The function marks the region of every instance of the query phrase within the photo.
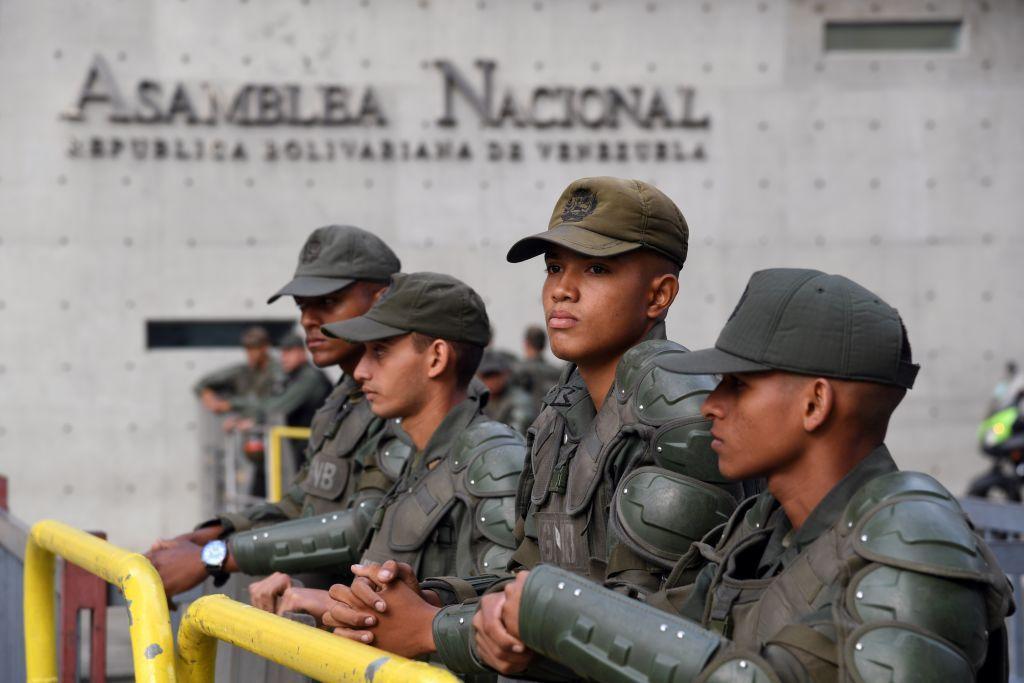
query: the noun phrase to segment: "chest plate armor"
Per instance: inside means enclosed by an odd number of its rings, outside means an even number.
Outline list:
[[[523,438],[506,425],[478,416],[456,439],[447,455],[434,461],[432,469],[424,465],[414,472],[407,468],[379,508],[373,536],[363,555],[364,561],[382,562],[388,559],[406,562],[430,576],[448,575],[469,576],[503,570],[513,543],[514,503],[512,498],[522,469],[525,452]],[[432,566],[423,566],[428,554]]]
[[[545,409],[530,431],[533,482],[524,527],[525,534],[536,539],[540,562],[551,563],[601,582],[607,577],[611,533],[651,563],[669,568],[679,553],[663,552],[641,539],[652,534],[630,522],[646,519],[668,519],[673,510],[654,510],[660,501],[637,499],[627,484],[617,493],[618,484],[640,467],[650,466],[640,478],[645,486],[664,483],[665,478],[656,476],[659,469],[709,490],[705,482],[728,487],[717,469],[717,460],[710,448],[709,425],[700,414],[700,405],[716,384],[711,377],[672,374],[658,367],[658,359],[666,354],[687,352],[682,346],[662,339],[643,342],[625,354],[618,365],[613,390],[589,425],[578,433],[573,428],[593,412],[593,405],[577,373],[547,394]],[[705,504],[723,512],[714,517],[715,524],[724,522],[735,505],[733,497],[716,489]],[[610,513],[620,493],[628,499],[622,505],[640,511],[637,515]],[[696,539],[708,530],[702,521]],[[684,550],[690,541],[676,544]],[[642,506],[649,505],[646,516]]]
[[[383,428],[383,421],[372,414],[364,398],[350,399],[349,392],[340,392],[340,387],[329,398],[325,406],[318,411],[311,426],[311,434],[307,454],[309,459],[306,476],[300,485],[305,494],[302,506],[304,516],[322,514],[343,508],[355,489],[361,464],[358,460],[365,455],[359,451],[373,449],[368,444],[372,437]]]
[[[781,514],[766,495],[745,502],[715,548],[701,543],[698,550],[709,563],[696,583],[696,599],[704,601],[703,623],[745,647],[757,650],[772,642],[785,642],[787,625],[811,623],[816,620],[835,621],[839,638],[857,642],[857,633],[873,631],[881,625],[902,622],[941,636],[956,645],[974,668],[985,660],[987,629],[998,629],[1005,602],[1005,582],[988,550],[970,528],[953,496],[930,477],[912,472],[892,472],[870,482],[851,499],[837,522],[805,547],[777,575],[757,578],[755,574],[771,531],[765,528],[771,514]]]

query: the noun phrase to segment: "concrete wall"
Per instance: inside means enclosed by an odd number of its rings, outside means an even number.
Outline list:
[[[975,452],[974,429],[1004,361],[1020,351],[1024,138],[1024,3],[1017,1],[755,2],[419,0],[263,1],[188,0],[110,1],[8,0],[0,5],[0,455],[0,469],[12,478],[11,509],[29,522],[47,515],[108,532],[115,543],[138,546],[196,522],[201,488],[191,384],[198,374],[240,356],[225,350],[146,351],[146,319],[284,317],[294,314],[287,300],[265,307],[265,297],[288,279],[305,234],[322,223],[347,222],[374,229],[396,248],[407,268],[449,271],[477,287],[490,306],[501,347],[517,348],[521,327],[540,320],[541,264],[506,265],[502,255],[514,238],[545,228],[554,201],[567,183],[580,175],[619,174],[653,181],[679,203],[692,228],[690,257],[669,327],[674,338],[692,347],[710,345],[752,270],[772,265],[811,266],[852,276],[880,293],[903,312],[923,373],[893,426],[890,442],[900,464],[933,473],[957,492],[984,462]],[[195,106],[212,90],[222,103],[246,83],[283,85],[343,84],[357,103],[369,85],[385,123],[369,113],[361,126],[190,124],[182,101],[169,123],[112,123],[110,103],[87,101],[79,121],[69,119],[82,92],[110,95],[102,78],[84,83],[99,54],[126,100],[127,114],[153,115],[135,96],[139,80],[158,81],[164,115],[180,82]],[[646,102],[659,90],[690,127],[641,127],[624,116],[618,128],[486,126],[465,96],[453,93],[455,126],[445,128],[445,76],[434,62],[446,59],[476,92],[483,87],[477,59],[493,60],[496,98],[510,88],[522,108],[537,87],[641,88]],[[826,19],[962,19],[961,44],[949,52],[826,54],[822,47]],[[398,151],[441,140],[470,147],[472,160],[380,159],[385,139]],[[265,160],[268,143],[281,151],[288,140],[313,145],[322,158],[333,142],[335,160]],[[634,143],[660,141],[689,158],[658,161],[636,159]],[[173,148],[179,138],[194,159],[153,159],[157,137]],[[631,144],[629,161],[596,159],[600,142]],[[590,160],[560,160],[559,142],[591,144]],[[215,160],[214,140],[248,149],[247,160]],[[127,151],[133,139],[147,140],[148,157],[140,160]],[[367,142],[379,151],[373,159],[344,157]],[[679,87],[692,88],[689,113],[680,111]],[[94,135],[105,158],[90,158]],[[509,159],[511,144],[520,144],[521,160]],[[127,146],[111,159],[115,137]]]

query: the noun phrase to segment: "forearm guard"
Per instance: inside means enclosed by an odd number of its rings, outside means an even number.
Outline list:
[[[359,560],[362,542],[379,499],[368,499],[349,509],[290,521],[251,530],[232,536],[230,549],[241,572],[252,575],[268,574],[277,571],[288,573],[309,572],[331,568],[345,569]]]
[[[692,681],[712,658],[722,641],[720,637],[689,620],[671,615],[597,585],[569,572],[550,565],[543,565],[531,571],[522,593],[519,624],[521,639],[529,648],[571,668],[582,677],[613,683],[633,683],[639,680],[653,680],[682,683]]]
[[[437,655],[446,668],[460,675],[487,673],[491,670],[477,659],[473,649],[474,633],[472,622],[478,603],[475,601],[447,606],[435,616],[432,626],[434,642],[437,649]]]

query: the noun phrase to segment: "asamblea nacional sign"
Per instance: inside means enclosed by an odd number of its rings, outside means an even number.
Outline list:
[[[61,118],[73,125],[66,152],[73,159],[132,159],[137,161],[292,162],[383,162],[456,161],[517,162],[529,159],[545,162],[682,162],[706,160],[705,137],[711,126],[710,116],[700,111],[694,87],[637,85],[615,86],[542,84],[524,88],[502,84],[497,61],[480,59],[468,68],[440,58],[428,65],[436,73],[440,96],[434,103],[423,102],[424,111],[436,106],[431,136],[394,135],[393,118],[378,87],[372,84],[246,82],[235,87],[209,82],[163,81],[144,77],[131,84],[119,78],[103,55],[96,55],[88,66],[79,91]],[[76,127],[88,122],[109,124],[101,131],[83,132]],[[240,131],[266,132],[258,140]],[[476,133],[461,132],[475,122]]]

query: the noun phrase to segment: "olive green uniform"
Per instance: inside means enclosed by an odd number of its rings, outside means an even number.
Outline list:
[[[284,376],[284,372],[278,362],[271,358],[260,368],[254,368],[245,363],[232,365],[212,372],[202,377],[194,387],[194,393],[198,396],[203,390],[210,389],[229,401],[236,400],[242,402],[263,399],[272,396],[280,386]]]
[[[576,369],[570,366],[563,381],[549,392],[544,410],[527,433],[529,454],[516,499],[516,549],[508,569],[530,569],[545,561],[631,596],[642,597],[657,590],[673,565],[693,543],[727,519],[743,495],[743,485],[728,483],[720,473],[710,445],[709,424],[699,414],[700,403],[714,385],[712,378],[666,373],[655,366],[665,355],[687,353],[683,347],[664,340],[664,325],[654,326],[649,338],[626,353],[618,365],[615,382],[601,409],[597,411]],[[471,619],[476,607],[475,599],[464,600],[466,589],[435,579],[423,583],[448,601],[463,600],[442,610],[434,620],[434,635],[440,659],[451,670],[467,674],[486,670],[473,653]],[[530,677],[563,676],[565,671],[550,672],[544,662],[529,673]],[[473,586],[478,593],[496,588],[477,581]]]
[[[525,457],[525,447],[522,437],[508,427],[486,417],[481,411],[481,395],[471,395],[450,411],[424,448],[411,456],[398,481],[377,509],[371,538],[362,556],[362,562],[383,562],[390,559],[409,563],[421,576],[470,576],[503,572],[514,546],[514,495]],[[405,442],[408,449],[415,449],[406,435]]]
[[[291,426],[310,426],[316,411],[320,408],[333,388],[324,373],[307,362],[284,376],[272,395],[266,397],[250,396],[241,396],[228,399],[232,409],[259,422],[265,422],[269,415],[282,415],[285,419],[285,423]]]
[[[674,618],[649,606],[624,603],[620,597],[591,584],[579,585],[573,577],[547,567],[530,576],[521,601],[521,633],[527,645],[572,666],[574,672],[592,680],[735,681],[1006,681],[1005,617],[1011,606],[1011,588],[982,539],[974,531],[953,496],[928,475],[898,471],[884,445],[865,458],[825,497],[796,532],[772,494],[763,493],[744,502],[728,522],[703,541],[675,568],[668,589],[650,598],[649,603],[682,616]],[[695,583],[671,586],[700,566]]]
[[[538,413],[542,407],[544,398],[550,389],[558,384],[561,374],[561,369],[557,366],[548,362],[542,358],[524,359],[516,364],[513,381],[529,394]]]
[[[630,601],[554,567],[542,567],[528,577],[521,601],[520,632],[525,644],[571,667],[576,674],[600,681],[771,681],[800,682],[927,681],[946,682],[1007,680],[1005,618],[1012,609],[1011,590],[1006,577],[952,495],[927,474],[900,472],[881,442],[825,493],[796,530],[779,501],[768,492],[744,501],[728,521],[690,549],[674,568],[664,590],[647,601],[667,611]],[[755,273],[712,348],[664,359],[663,367],[674,372],[737,375],[772,372],[824,381],[862,382],[878,388],[875,397],[889,413],[913,385],[918,372],[900,314],[878,296],[847,278],[804,269],[771,269]],[[772,417],[752,418],[742,392],[759,390],[727,386],[709,411],[722,423],[723,449],[738,424],[753,438],[773,430]],[[876,414],[875,406],[847,405],[845,415],[826,404],[821,407],[827,428],[857,427],[864,437],[882,439],[890,414]],[[857,453],[818,453],[823,467],[843,465]],[[806,436],[838,450],[827,434],[805,425]],[[818,387],[836,392],[836,404],[850,397],[828,384]],[[779,472],[766,463],[769,482]],[[761,455],[753,446],[747,459]]]
[[[508,425],[524,436],[538,414],[530,395],[519,387],[509,383],[501,396],[490,396],[484,409],[485,414],[498,422]]]

